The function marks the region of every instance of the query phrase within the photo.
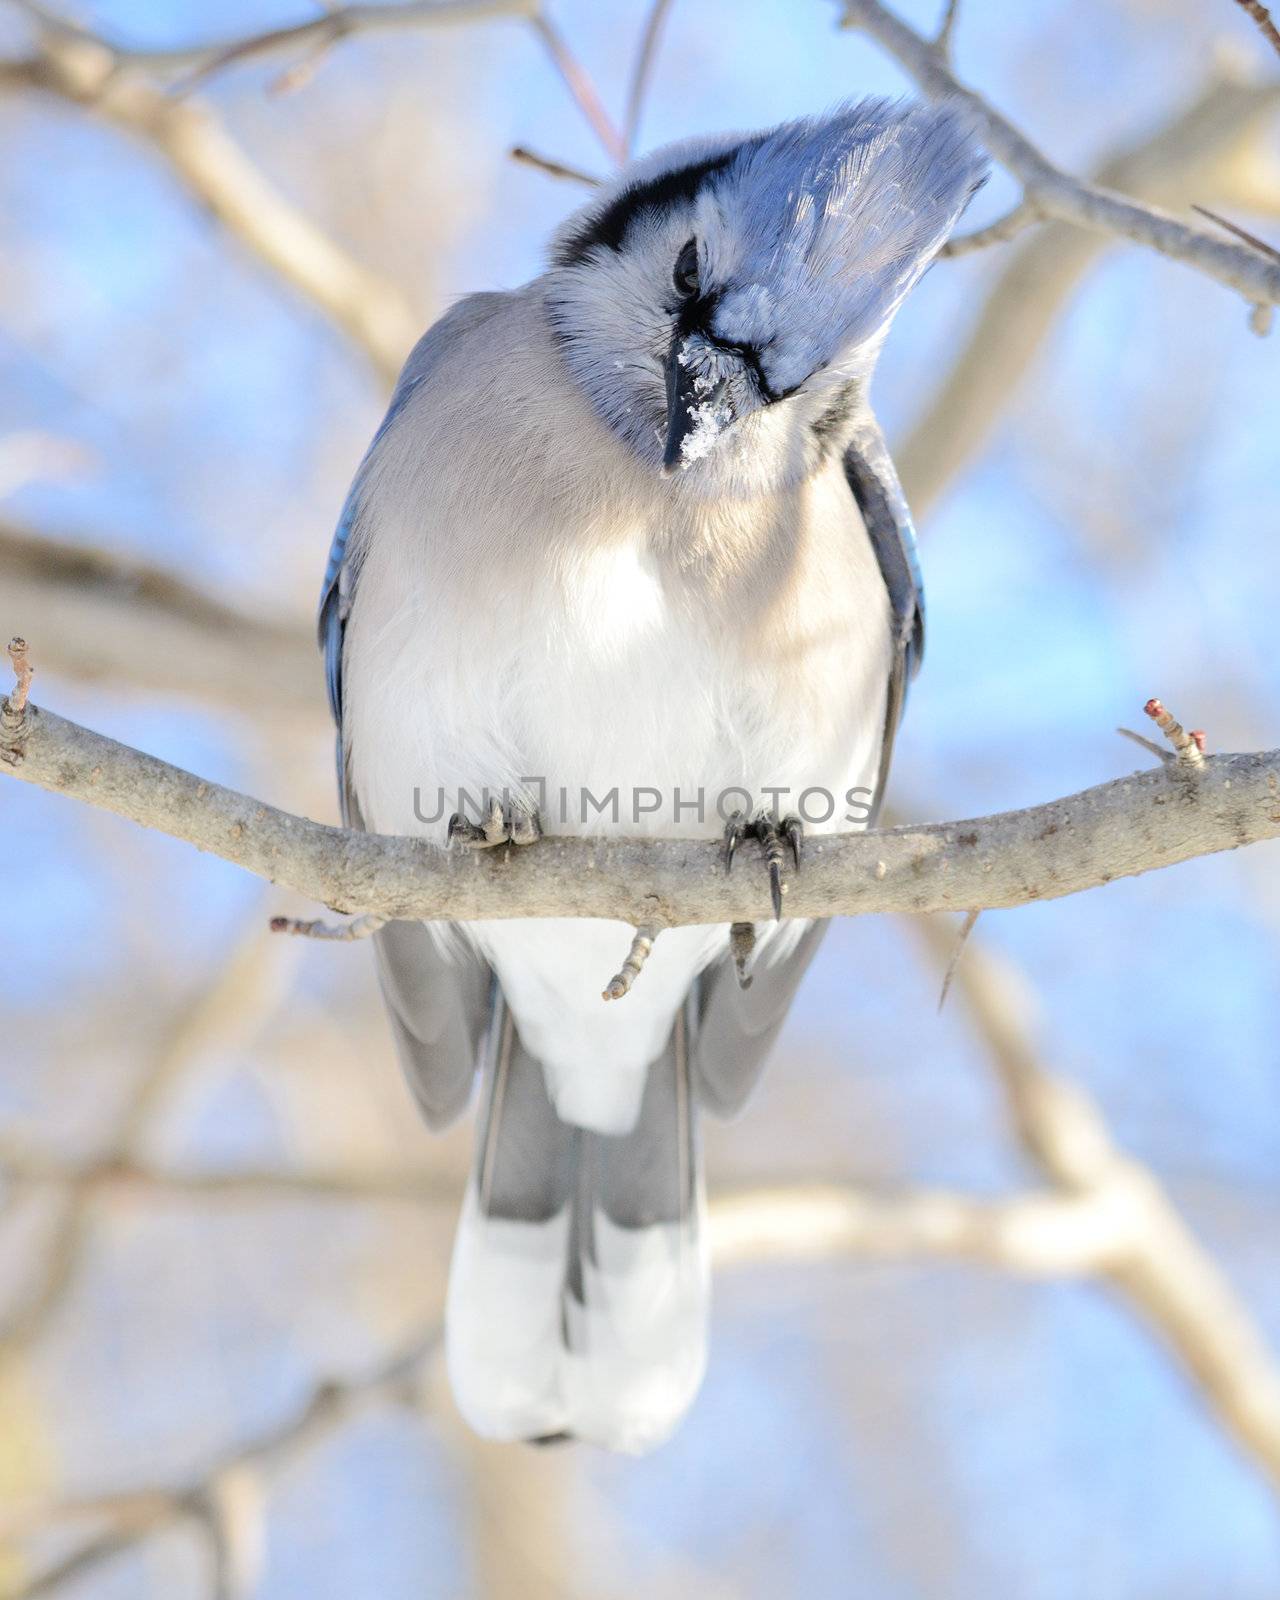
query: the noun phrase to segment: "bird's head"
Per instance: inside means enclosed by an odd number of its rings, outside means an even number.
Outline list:
[[[869,99],[821,118],[802,119],[760,134],[675,145],[635,163],[565,224],[555,238],[546,301],[567,362],[602,418],[644,461],[698,493],[749,492],[807,474],[853,418],[893,314],[949,233],[986,171],[960,110]]]

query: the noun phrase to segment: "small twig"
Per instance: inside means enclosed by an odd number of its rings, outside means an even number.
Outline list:
[[[638,50],[629,91],[623,126],[623,139],[628,158],[634,152],[644,101],[650,83],[660,37],[672,0],[654,0]]]
[[[1280,262],[1280,250],[1234,223],[1201,205],[1195,204],[1191,208],[1269,259]],[[1270,334],[1274,318],[1274,305],[1260,300],[1251,306],[1248,323],[1250,330],[1259,337],[1266,337]]]
[[[934,39],[934,47],[945,61],[950,59],[955,28],[958,18],[959,0],[947,0],[945,10]]]
[[[4,703],[6,711],[16,719],[20,719],[25,711],[34,670],[28,655],[28,645],[22,637],[13,637],[7,648],[15,677],[15,687],[7,697]]]
[[[615,127],[587,72],[573,55],[563,37],[543,12],[538,12],[531,16],[530,21],[574,101],[611,159],[620,166],[627,161],[627,151],[623,138]]]
[[[619,972],[611,979],[603,992],[602,997],[605,1001],[621,998],[627,994],[646,963],[659,930],[651,926],[637,928],[627,956]]]
[[[954,946],[946,966],[939,995],[937,1010],[940,1014],[946,1001],[959,963],[969,938],[982,911],[976,909],[967,913],[962,923]]]
[[[1006,213],[985,226],[948,240],[938,253],[939,257],[957,258],[978,250],[1009,241],[1043,220],[1043,214],[1037,203],[1024,198]]]
[[[16,636],[9,643],[8,652],[15,676],[15,686],[8,696],[0,701],[0,762],[10,768],[17,768],[25,758],[28,727],[26,712],[29,690],[34,671],[27,654],[28,648],[25,639]]]
[[[1264,37],[1272,46],[1275,51],[1280,55],[1280,32],[1266,7],[1258,0],[1236,0],[1237,4],[1251,17]]]
[[[300,59],[280,70],[268,83],[267,92],[273,96],[280,96],[297,91],[309,84],[339,38],[337,30],[327,36],[317,36]]]
[[[1134,730],[1121,726],[1116,728],[1116,733],[1139,745],[1163,763],[1167,764],[1177,759],[1171,752],[1160,745]]]
[[[1280,250],[1229,220],[1201,205],[1193,203],[1191,208],[1243,242],[1249,245],[1271,260],[1280,263]]]
[[[293,30],[286,28],[236,41],[223,48],[212,51],[206,59],[173,84],[171,92],[175,98],[185,98],[232,65],[266,52],[286,40]],[[313,64],[339,40],[345,30],[343,18],[336,13],[329,13],[315,20],[309,32],[302,37],[306,52],[299,66],[305,63]],[[287,67],[278,77],[277,81],[294,71],[296,67]]]
[[[525,146],[515,146],[508,151],[509,158],[516,162],[539,170],[552,177],[577,183],[590,188],[601,187],[603,180],[580,169],[541,155]]]
[[[1178,761],[1188,767],[1199,768],[1204,767],[1205,735],[1203,730],[1186,731],[1172,716],[1158,699],[1152,697],[1144,707],[1144,711],[1157,725],[1173,747]]]
[[[321,4],[317,16],[246,37],[190,47],[147,49],[111,47],[126,66],[161,75],[187,72],[176,92],[184,93],[231,66],[293,50],[306,51],[320,39],[326,46],[363,32],[487,22],[504,18],[529,16],[536,7],[536,0],[389,0],[373,4],[357,2],[349,5]],[[80,29],[79,37],[93,38]]]
[[[391,919],[382,915],[369,914],[359,916],[344,924],[327,923],[322,919],[307,920],[276,916],[270,918],[269,931],[324,941],[355,942],[370,937],[386,925]]]

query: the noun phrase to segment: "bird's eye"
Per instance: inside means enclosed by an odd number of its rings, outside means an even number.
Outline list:
[[[673,272],[673,285],[682,299],[691,299],[697,294],[699,287],[697,240],[690,239],[682,249],[676,261]]]

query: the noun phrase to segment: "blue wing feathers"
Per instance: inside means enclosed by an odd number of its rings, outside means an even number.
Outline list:
[[[874,420],[867,416],[844,455],[845,474],[860,511],[888,593],[894,649],[887,695],[885,724],[879,773],[869,826],[873,825],[881,804],[897,730],[904,708],[908,687],[923,659],[925,632],[924,590],[915,531],[907,503],[883,438]]]

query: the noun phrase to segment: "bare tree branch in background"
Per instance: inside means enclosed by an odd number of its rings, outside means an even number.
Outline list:
[[[179,1006],[164,1035],[124,1100],[97,1158],[73,1173],[0,1149],[0,1169],[26,1189],[53,1181],[67,1185],[57,1221],[42,1256],[40,1273],[20,1304],[0,1320],[0,1364],[23,1357],[42,1333],[72,1282],[83,1255],[89,1227],[91,1202],[100,1183],[140,1169],[142,1149],[156,1111],[196,1055],[216,1041],[246,1036],[263,1020],[278,1000],[281,979],[290,962],[281,959],[279,941],[272,941],[260,920],[255,920],[232,947],[221,970],[193,1001]]]
[[[106,1154],[86,1160],[37,1151],[16,1140],[0,1141],[0,1170],[22,1184],[49,1185],[104,1193],[113,1190],[145,1189],[158,1197],[195,1197],[251,1203],[302,1197],[364,1201],[408,1201],[419,1205],[457,1208],[457,1183],[429,1169],[382,1166],[372,1170],[342,1166],[197,1168],[169,1166],[130,1152],[133,1141],[123,1148],[117,1136]],[[219,980],[210,990],[217,989],[229,1008],[240,998]],[[197,1008],[203,1014],[211,1003],[202,999]]]
[[[1097,1106],[1081,1088],[1050,1073],[1041,1062],[1030,1017],[1031,1001],[1015,971],[981,945],[969,946],[954,980],[986,1045],[1021,1145],[1059,1193],[1096,1207],[1109,1218],[1105,1253],[1094,1266],[1175,1352],[1209,1404],[1239,1442],[1260,1462],[1274,1486],[1280,1490],[1280,1370],[1254,1321],[1208,1253],[1194,1237],[1154,1173],[1118,1149]],[[916,918],[909,924],[941,967],[949,960],[954,933],[936,920]]]
[[[364,1374],[318,1383],[301,1409],[264,1433],[229,1450],[190,1482],[92,1496],[51,1506],[10,1508],[0,1520],[0,1538],[17,1539],[25,1529],[48,1519],[109,1518],[109,1529],[14,1593],[10,1600],[39,1600],[84,1571],[97,1566],[167,1528],[193,1517],[205,1525],[220,1507],[234,1518],[236,1506],[246,1507],[245,1483],[283,1473],[332,1431],[375,1406],[421,1405],[427,1366],[439,1348],[438,1328],[433,1324],[413,1334]]]
[[[712,1197],[709,1220],[714,1261],[719,1268],[773,1261],[870,1260],[927,1261],[952,1258],[1037,1278],[1088,1276],[1111,1270],[1127,1251],[1127,1228],[1138,1221],[1130,1194],[1117,1185],[1087,1193],[1034,1193],[995,1200],[923,1190],[900,1195],[880,1194],[846,1185],[806,1183],[748,1190]],[[226,1453],[184,1486],[163,1485],[64,1501],[42,1499],[11,1505],[0,1519],[0,1539],[18,1541],[49,1521],[107,1517],[110,1528],[22,1590],[15,1600],[31,1600],[181,1519],[207,1516],[212,1505],[252,1514],[251,1484],[283,1470],[335,1428],[375,1404],[421,1403],[436,1340],[434,1328],[423,1331],[359,1377],[321,1382],[301,1410],[266,1433]]]
[[[1091,266],[1114,241],[1103,235],[1053,221],[1020,247],[988,290],[969,336],[927,408],[895,454],[907,495],[917,515],[922,517],[983,447],[1000,418],[1007,413],[1056,319]],[[1280,83],[1249,83],[1234,77],[1212,82],[1193,102],[1157,130],[1103,162],[1094,176],[1097,185],[1126,191],[1157,204],[1182,204],[1189,195],[1213,193],[1241,206],[1280,216],[1280,162],[1265,136],[1280,114]],[[1025,202],[1015,213],[1019,227],[1041,214],[1034,203]],[[983,231],[995,235],[978,243],[994,242],[1010,216]],[[955,241],[957,255],[967,248],[963,237]]]
[[[921,1190],[900,1195],[880,1194],[842,1184],[778,1185],[712,1197],[709,1222],[714,1261],[719,1268],[773,1261],[957,1259],[1037,1278],[1109,1276],[1133,1295],[1204,1380],[1210,1399],[1274,1475],[1280,1468],[1280,1449],[1260,1398],[1276,1386],[1275,1373],[1245,1314],[1141,1168],[1117,1155],[1084,1097],[1045,1075],[1036,1063],[1008,989],[985,957],[968,971],[965,984],[1002,1073],[1011,1074],[1010,1094],[1027,1137],[1058,1186],[1056,1191],[993,1199]],[[64,1502],[40,1500],[12,1506],[0,1521],[0,1538],[17,1541],[51,1520],[108,1516],[110,1528],[20,1593],[30,1600],[186,1516],[207,1516],[211,1506],[251,1516],[256,1480],[284,1469],[334,1428],[371,1405],[419,1398],[436,1335],[428,1330],[357,1378],[323,1382],[296,1416],[228,1453],[184,1487],[158,1486]],[[1171,1319],[1148,1289],[1154,1281],[1176,1308]],[[1150,1232],[1153,1205],[1172,1231]],[[181,1175],[160,1180],[184,1188]],[[373,1174],[369,1193],[383,1192]]]
[[[246,662],[252,662],[254,714],[310,719],[318,731],[326,725],[315,637],[310,626],[274,622],[234,609],[163,568],[86,545],[37,535],[0,519],[0,637],[21,624],[29,634],[49,642],[41,664],[50,671],[122,691],[145,690],[230,708],[244,704]]]
[[[712,1251],[717,1266],[728,1267],[755,1261],[853,1258],[906,1260],[957,1259],[1034,1277],[1089,1276],[1111,1263],[1122,1246],[1115,1239],[1116,1216],[1107,1198],[1048,1192],[994,1199],[920,1187],[898,1192],[812,1178],[712,1191],[709,1210]],[[454,1213],[458,1202],[457,1184],[427,1169],[390,1170],[353,1168],[177,1169],[128,1156],[85,1163],[0,1146],[0,1167],[19,1182],[61,1185],[73,1191],[146,1190],[159,1200],[193,1198],[247,1205],[309,1197],[353,1201],[401,1200]]]
[[[1256,24],[1262,35],[1277,53],[1280,54],[1280,32],[1277,28],[1267,7],[1258,0],[1236,0],[1236,2]]]
[[[578,107],[601,145],[614,163],[620,166],[627,158],[627,149],[623,137],[615,127],[590,77],[583,69],[569,48],[563,36],[544,10],[538,8],[530,17],[531,24],[560,76],[571,98]]]
[[[555,178],[576,183],[587,188],[598,188],[602,182],[600,178],[578,168],[544,156],[524,146],[513,146],[508,153],[511,159]]]
[[[538,12],[537,0],[400,0],[385,4],[325,5],[316,16],[304,21],[210,45],[171,50],[113,48],[130,66],[165,73],[183,73],[179,88],[184,93],[230,67],[276,54],[309,55],[362,33],[476,24],[508,18],[532,19]]]
[[[204,105],[167,96],[130,67],[130,59],[99,38],[59,25],[43,25],[36,55],[0,63],[0,86],[38,89],[80,106],[154,148],[190,192],[260,261],[347,333],[372,362],[385,384],[392,383],[420,330],[418,317],[396,287],[350,257],[269,183]]]
[[[1129,199],[1105,187],[1072,177],[1053,165],[1017,128],[950,73],[936,47],[875,0],[846,0],[845,25],[866,31],[908,71],[929,98],[951,100],[965,106],[987,151],[1023,183],[1024,195],[1046,215],[1091,230],[1127,239],[1184,263],[1244,295],[1250,303],[1280,304],[1280,268],[1250,251],[1223,243],[1207,232],[1189,226],[1158,209]]]
[[[627,157],[634,152],[644,106],[656,61],[658,48],[672,0],[652,0],[649,12],[636,57],[623,122],[623,139]]]

